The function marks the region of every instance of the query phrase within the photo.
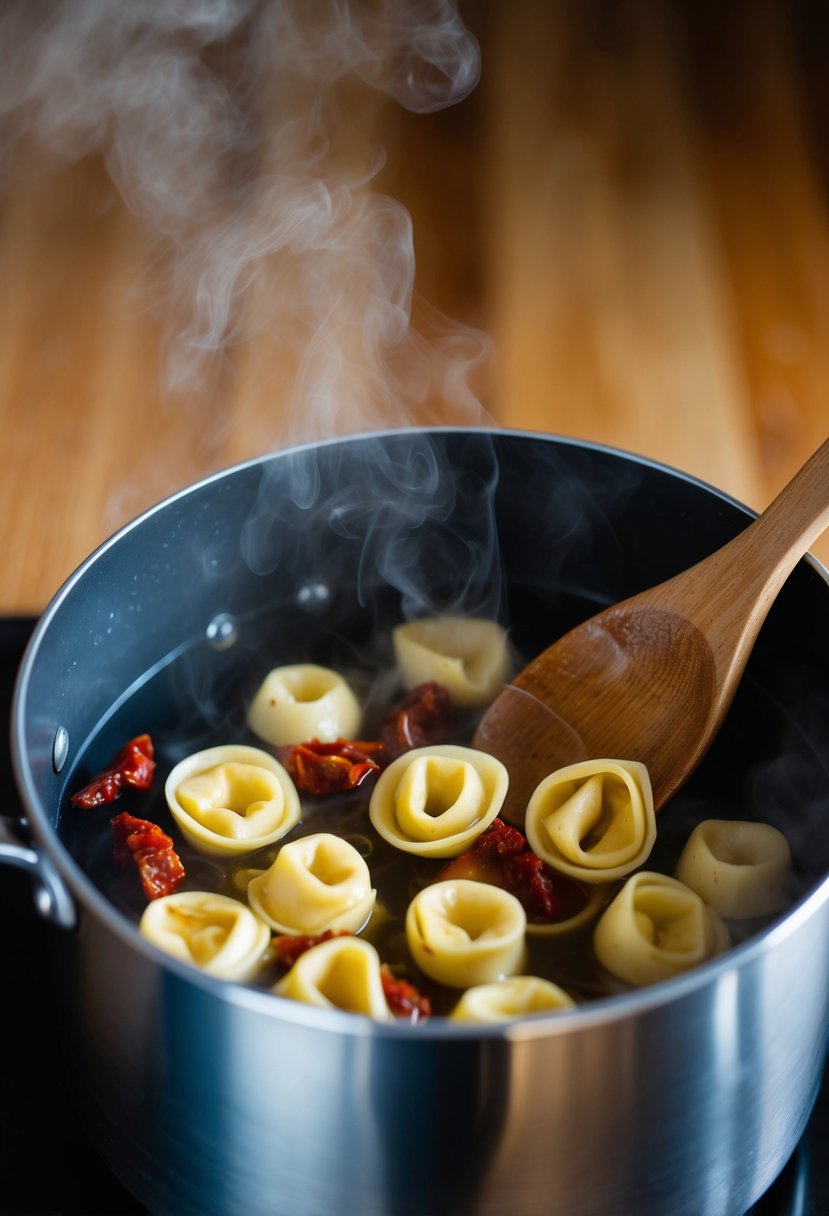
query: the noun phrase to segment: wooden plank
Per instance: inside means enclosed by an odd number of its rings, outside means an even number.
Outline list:
[[[482,44],[483,77],[478,92],[453,110],[425,116],[352,96],[349,155],[358,166],[378,137],[388,145],[388,166],[366,189],[396,198],[412,215],[417,266],[415,320],[429,336],[409,381],[395,380],[392,399],[365,370],[360,329],[349,317],[349,282],[340,281],[344,361],[321,413],[309,419],[306,398],[292,396],[293,378],[311,335],[327,342],[326,331],[303,320],[293,298],[297,280],[265,260],[261,280],[245,302],[248,340],[206,362],[203,380],[190,392],[171,393],[161,384],[169,316],[159,309],[158,257],[94,158],[38,175],[23,157],[0,202],[0,421],[5,466],[0,482],[0,533],[5,557],[0,612],[37,611],[83,556],[125,520],[194,478],[297,438],[391,423],[474,420],[482,409],[503,425],[575,435],[649,455],[694,473],[759,509],[829,431],[829,113],[825,92],[829,31],[819,7],[804,0],[738,0],[726,7],[708,0],[513,0],[508,6],[471,0],[463,7]],[[491,364],[476,366],[475,326],[494,338]],[[434,358],[457,340],[469,365]],[[386,352],[377,370],[401,370]],[[829,539],[814,548],[829,560]]]
[[[497,415],[505,424],[598,439],[686,469],[751,502],[761,497],[746,388],[734,343],[734,323],[704,190],[690,151],[690,120],[676,78],[673,37],[662,7],[644,3],[611,6],[562,4],[540,5],[524,0],[497,12],[491,44],[498,49],[489,84],[491,184],[488,251],[491,327],[497,352]],[[603,22],[601,40],[590,28]]]
[[[829,222],[825,176],[821,171],[826,135],[826,110],[809,108],[819,103],[807,71],[823,71],[828,63],[815,60],[807,23],[803,28],[794,18],[806,19],[809,9],[797,5],[791,14],[769,0],[727,6],[718,17],[720,55],[710,55],[709,12],[689,4],[686,8],[683,70],[696,119],[694,150],[708,186],[736,328],[735,349],[744,369],[763,483],[760,505],[774,494],[829,434]],[[820,546],[823,555],[829,555],[825,539]]]

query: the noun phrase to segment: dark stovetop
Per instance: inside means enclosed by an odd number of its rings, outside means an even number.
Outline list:
[[[49,934],[56,933],[35,912],[30,878],[24,873],[5,866],[0,867],[0,1080],[0,1213],[4,1216],[128,1216],[145,1211],[108,1171],[79,1129],[59,1063],[59,1017],[49,971]],[[0,789],[3,793],[0,813],[15,818],[20,812],[10,765],[7,724],[16,669],[34,622],[29,618],[0,619]]]
[[[60,1067],[59,1018],[48,967],[49,933],[57,932],[42,922],[34,911],[30,881],[25,874],[0,866],[0,1168],[0,1216],[140,1216],[146,1210],[116,1181],[78,1125]],[[750,1216],[824,1216],[829,1210],[829,1163],[825,1150],[829,1128],[829,1084],[824,1084],[815,1112],[798,1149],[775,1184],[751,1210]],[[34,621],[27,618],[0,619],[0,762],[0,788],[3,792],[2,813],[14,818],[20,813],[11,771],[6,728],[15,673]]]

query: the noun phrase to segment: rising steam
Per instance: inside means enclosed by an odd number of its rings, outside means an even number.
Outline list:
[[[121,195],[157,247],[164,305],[170,316],[165,364],[168,389],[192,391],[215,360],[259,330],[293,358],[294,379],[285,438],[304,439],[440,417],[466,423],[480,421],[480,408],[469,378],[487,355],[483,336],[428,312],[420,333],[412,325],[415,255],[410,218],[401,204],[370,189],[384,159],[371,134],[381,101],[390,98],[413,111],[430,112],[455,103],[474,88],[479,74],[478,46],[450,0],[67,0],[7,0],[0,10],[0,152],[7,168],[25,144],[58,161],[100,155]]]

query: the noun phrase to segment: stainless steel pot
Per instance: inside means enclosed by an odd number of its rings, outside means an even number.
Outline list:
[[[35,632],[20,672],[13,715],[13,754],[32,839],[0,823],[0,859],[32,870],[42,911],[56,921],[54,958],[61,1003],[59,1020],[82,1114],[113,1170],[153,1213],[197,1216],[484,1216],[728,1216],[743,1213],[774,1180],[801,1135],[820,1085],[829,1022],[829,832],[829,585],[815,562],[800,563],[767,620],[723,733],[690,785],[659,817],[664,839],[710,809],[774,821],[788,834],[796,857],[797,899],[790,911],[727,954],[675,981],[502,1027],[470,1029],[435,1020],[422,1026],[379,1025],[210,979],[156,951],[96,885],[60,817],[81,768],[106,761],[127,730],[156,729],[186,752],[220,730],[228,698],[275,656],[321,654],[333,644],[382,663],[389,624],[406,612],[455,609],[501,615],[527,655],[594,608],[652,584],[696,561],[745,526],[750,514],[708,486],[644,460],[593,445],[515,433],[451,430],[361,436],[271,456],[223,473],[172,498],[122,531],[84,564],[52,602]]]

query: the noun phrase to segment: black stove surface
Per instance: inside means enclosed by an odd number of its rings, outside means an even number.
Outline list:
[[[57,932],[42,922],[34,910],[30,879],[4,865],[0,870],[0,1110],[0,1216],[147,1216],[146,1211],[116,1180],[79,1126],[60,1064],[59,1015],[49,973],[49,934]],[[829,1132],[829,1084],[825,1083],[808,1128],[795,1153],[774,1185],[750,1211],[750,1216],[825,1216],[829,1211],[829,1162],[825,1149]],[[7,724],[15,674],[34,621],[29,618],[0,619],[0,721]],[[6,726],[0,738],[0,788],[3,792],[2,813],[15,819],[20,813],[10,763]]]

